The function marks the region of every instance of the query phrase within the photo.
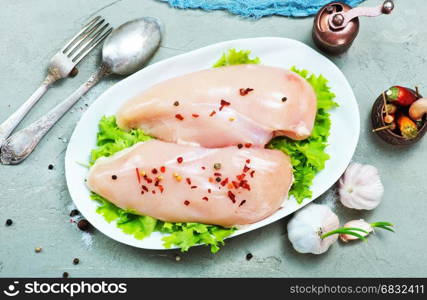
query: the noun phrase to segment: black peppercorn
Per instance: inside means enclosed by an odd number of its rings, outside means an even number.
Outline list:
[[[243,148],[243,144],[239,144],[236,146],[240,149]]]
[[[179,106],[179,102],[177,101],[175,101],[174,104],[174,106]]]
[[[5,224],[7,225],[5,226],[10,226],[14,223],[13,222],[11,219],[7,219]]]
[[[54,166],[53,164],[49,164],[48,167],[49,170],[51,170],[55,167]]]
[[[281,102],[286,102],[287,101],[287,97],[283,97],[281,100],[283,101]]]
[[[73,209],[70,213],[70,215],[71,217],[79,215],[80,213],[77,209]]]
[[[62,276],[64,278],[68,278],[69,277],[69,273],[68,272],[64,272]]]
[[[250,253],[249,252],[246,256],[246,260],[248,260],[248,261],[252,259],[253,257],[254,256]]]
[[[117,179],[117,176],[116,175],[112,175],[112,179],[115,180]]]
[[[221,180],[221,178],[220,177],[216,177],[215,181],[216,179],[216,182],[220,182]]]
[[[80,230],[84,231],[88,231],[90,227],[90,223],[85,219],[80,220],[77,224],[77,226]]]
[[[79,259],[78,258],[74,258],[73,260],[73,264],[76,265],[79,263]]]

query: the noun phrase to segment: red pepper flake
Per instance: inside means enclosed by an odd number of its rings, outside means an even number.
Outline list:
[[[142,185],[142,189],[146,192],[148,192],[148,188],[144,185]]]
[[[226,186],[230,189],[233,189],[234,187],[235,186],[231,183],[230,183]]]
[[[201,169],[204,170],[207,168],[203,166],[202,165]]]
[[[181,121],[185,119],[184,118],[181,114],[176,114],[175,117],[176,118]]]
[[[144,176],[144,178],[146,181],[146,182],[150,184],[150,182],[151,184],[153,180],[150,178],[146,176]]]
[[[219,111],[223,111],[221,110],[226,106],[230,106],[231,103],[226,101],[223,99],[221,99],[220,104],[220,105]]]
[[[247,94],[255,89],[251,88],[240,88],[239,91],[240,95],[243,96],[247,95]]]
[[[242,200],[239,205],[239,207],[240,207],[246,203],[246,200]]]
[[[250,143],[245,143],[245,145],[243,145],[247,148],[249,148],[253,145]]]
[[[192,117],[197,118],[199,117],[199,114],[192,114]]]
[[[211,189],[208,189],[208,193],[211,193]]]
[[[246,174],[239,174],[241,175],[237,175],[236,178],[240,181],[241,181],[245,178]]]
[[[240,183],[241,187],[248,190],[249,191],[251,190],[250,186],[245,179],[244,181],[243,181]]]
[[[138,183],[142,182],[141,181],[140,172],[139,173],[139,168],[136,168],[136,171]]]
[[[191,189],[196,189],[198,187],[196,186],[191,186]]]
[[[177,160],[178,163],[182,163],[183,162],[183,158],[182,157],[178,157]]]
[[[250,163],[250,159],[247,159],[246,162],[248,165]]]
[[[164,172],[165,174],[166,168],[165,166],[161,166],[160,169],[160,170],[163,174]]]
[[[250,169],[246,164],[243,169],[244,174],[245,173],[249,171]]]
[[[251,178],[255,177],[254,176],[255,170],[251,171],[250,174]]]
[[[225,179],[221,182],[221,185],[224,186],[228,183],[228,178],[227,178]]]
[[[144,193],[145,192],[141,190],[141,194],[143,195]]]
[[[235,181],[232,181],[232,183],[235,189],[236,187],[236,190],[239,186],[239,183]]]
[[[152,190],[152,194],[156,194],[156,191],[154,190]]]
[[[186,200],[185,199],[184,203],[187,207],[190,203],[190,201]]]
[[[235,198],[235,194],[233,192],[229,191],[228,192],[228,197],[230,198],[233,203],[237,202],[236,201]]]
[[[157,180],[156,179],[155,184],[156,187],[159,186],[159,181]]]
[[[191,185],[191,179],[190,178],[186,178],[186,182],[189,184],[187,185]]]
[[[210,114],[209,116],[211,117],[215,115],[216,113],[216,112],[214,109]]]
[[[208,201],[208,197],[203,197],[202,200]]]
[[[153,174],[157,174],[158,172],[156,168],[153,168],[152,171]]]
[[[161,185],[158,185],[158,187],[161,193],[163,193],[164,189],[165,188]]]
[[[243,148],[243,144],[239,144],[237,145],[238,149],[239,149]]]
[[[210,184],[211,183],[215,180],[211,177],[209,179]]]
[[[222,174],[217,172],[213,174],[215,175],[213,176],[222,176]]]

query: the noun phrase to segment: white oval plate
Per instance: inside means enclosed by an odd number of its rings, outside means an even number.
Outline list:
[[[262,64],[286,68],[294,67],[307,69],[317,75],[321,74],[327,78],[340,106],[331,112],[332,126],[327,151],[331,157],[324,170],[317,174],[312,185],[313,197],[299,204],[292,198],[285,202],[282,208],[268,218],[239,230],[234,233],[233,237],[269,224],[290,214],[301,208],[319,196],[332,186],[344,172],[352,157],[358,141],[360,126],[358,105],[352,90],[344,75],[331,61],[301,42],[285,38],[263,37],[228,41],[212,45],[161,61],[145,68],[116,84],[103,93],[89,108],[78,123],[69,142],[65,158],[66,179],[70,194],[75,204],[82,214],[100,231],[111,238],[123,243],[140,248],[153,249],[164,249],[161,239],[163,234],[156,232],[141,241],[136,239],[131,235],[125,234],[113,223],[107,223],[102,216],[96,213],[97,203],[89,198],[90,193],[84,182],[88,169],[75,162],[87,162],[91,149],[95,148],[98,123],[102,116],[114,115],[118,109],[125,101],[158,82],[188,73],[209,68],[217,61],[222,54],[231,48],[252,50],[252,56],[257,56],[261,58]]]

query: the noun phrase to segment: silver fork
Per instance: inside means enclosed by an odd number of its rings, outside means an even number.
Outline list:
[[[105,21],[101,16],[97,16],[85,26],[81,30],[78,34],[73,37],[60,51],[53,56],[48,67],[48,72],[47,76],[40,86],[29,98],[25,103],[20,106],[16,112],[15,112],[0,125],[0,146],[4,143],[5,139],[9,136],[16,127],[30,110],[46,92],[51,85],[57,80],[71,76],[77,71],[76,66],[82,59],[104,39],[107,37],[112,30],[108,23],[104,25]]]

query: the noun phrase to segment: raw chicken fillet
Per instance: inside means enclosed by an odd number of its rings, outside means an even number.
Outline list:
[[[121,208],[134,210],[140,214],[171,222],[196,222],[220,225],[227,227],[254,223],[267,217],[279,209],[282,203],[286,199],[293,180],[292,169],[289,157],[280,151],[257,148],[246,148],[230,147],[211,149],[169,143],[157,140],[152,140],[145,142],[141,142],[110,157],[99,158],[91,169],[86,182],[90,189]]]
[[[148,134],[165,141],[182,144],[187,144],[212,148],[243,144],[251,144],[257,146],[265,146],[273,136],[286,136],[296,140],[301,140],[309,137],[313,128],[317,104],[316,96],[313,89],[307,81],[294,72],[281,68],[259,65],[238,65],[204,70],[167,80],[153,86],[123,105],[117,115],[117,121],[120,128],[124,129],[139,128]]]

